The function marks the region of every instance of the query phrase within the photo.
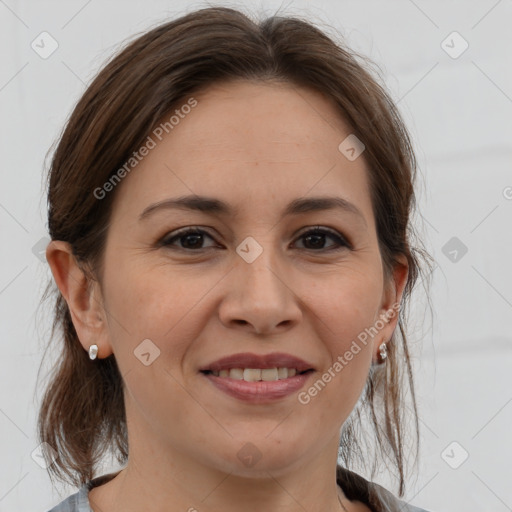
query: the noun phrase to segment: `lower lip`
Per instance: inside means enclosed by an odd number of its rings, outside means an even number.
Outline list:
[[[251,403],[259,403],[270,402],[284,398],[300,390],[313,372],[309,371],[306,373],[297,375],[285,379],[273,381],[264,381],[248,382],[227,377],[219,377],[212,374],[202,374],[214,385],[229,396]]]

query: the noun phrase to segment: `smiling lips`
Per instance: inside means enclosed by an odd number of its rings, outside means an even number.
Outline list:
[[[201,373],[205,375],[218,389],[236,398],[254,403],[266,403],[289,395],[299,390],[314,370],[313,366],[309,363],[292,355],[283,353],[274,353],[263,356],[249,353],[242,353],[222,358],[200,369]]]
[[[217,371],[212,371],[212,375],[224,378],[228,377],[237,380],[243,380],[247,382],[267,381],[267,382],[271,381],[282,380],[296,375],[297,371],[295,368],[284,368],[279,368],[258,369],[254,368],[234,368]]]

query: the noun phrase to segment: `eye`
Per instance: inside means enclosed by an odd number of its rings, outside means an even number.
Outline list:
[[[315,227],[304,232],[299,236],[298,240],[303,240],[307,247],[298,247],[305,250],[312,250],[316,252],[320,250],[328,251],[337,250],[344,248],[352,248],[351,244],[339,233],[328,228],[323,228],[319,226]],[[160,242],[161,246],[194,251],[216,247],[215,243],[208,246],[203,245],[206,237],[214,242],[213,237],[203,229],[187,227],[173,232],[165,236]],[[335,242],[328,247],[324,246],[327,238]],[[178,246],[175,242],[179,242]]]
[[[342,235],[335,231],[327,228],[322,228],[317,225],[314,229],[310,229],[300,235],[299,240],[303,239],[309,247],[303,247],[307,250],[338,250],[344,248],[352,248],[351,245]],[[327,248],[323,247],[327,238],[333,239],[335,243]]]
[[[175,246],[179,249],[191,250],[195,250],[209,248],[202,246],[205,236],[206,237],[212,240],[214,239],[204,230],[197,228],[185,228],[169,234],[161,240],[160,245],[165,246]],[[179,241],[181,245],[176,246],[174,242]]]

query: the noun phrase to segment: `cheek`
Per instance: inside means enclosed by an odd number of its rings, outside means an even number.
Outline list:
[[[117,261],[104,275],[109,277],[105,281],[105,304],[111,319],[109,323],[112,342],[117,355],[121,355],[128,350],[132,351],[145,339],[151,339],[165,355],[177,362],[181,359],[189,343],[198,336],[204,326],[202,322],[207,321],[204,306],[205,297],[215,286],[218,281],[218,275],[197,272],[193,275],[182,269],[171,269],[163,265],[131,265]]]
[[[314,313],[311,317],[315,323],[314,329],[321,338],[323,346],[327,352],[326,366],[319,371],[316,378],[301,396],[301,403],[305,405],[306,410],[313,411],[318,423],[328,424],[348,418],[364,389],[372,359],[372,338],[370,328],[373,323],[380,299],[379,288],[375,286],[373,280],[341,279],[331,281],[330,285],[313,289],[309,296],[310,304],[315,306]]]
[[[325,334],[331,341],[330,345],[338,354],[344,352],[351,342],[373,325],[381,304],[382,294],[382,275],[370,268],[365,272],[347,267],[316,282],[308,288],[304,295],[315,314],[313,318],[317,318],[319,327],[323,327]]]
[[[305,400],[315,401],[315,409],[319,417],[328,422],[334,417],[347,417],[357,401],[364,388],[372,358],[372,328],[380,305],[382,290],[382,278],[377,271],[370,268],[365,272],[349,268],[347,267],[310,287],[306,296],[314,314],[310,316],[314,324],[314,329],[321,338],[328,355],[327,367],[323,368],[313,386],[306,390]]]
[[[129,395],[126,403],[138,410],[154,425],[174,425],[179,431],[180,411],[196,406],[183,387],[182,376],[179,368],[193,340],[197,338],[203,327],[198,314],[201,308],[200,300],[214,284],[200,278],[194,279],[179,272],[169,272],[162,266],[142,268],[128,267],[120,263],[112,266],[105,281],[105,302],[109,317],[109,333],[115,355]],[[149,354],[146,360],[144,364],[144,353]],[[201,410],[196,410],[196,416],[200,415]]]

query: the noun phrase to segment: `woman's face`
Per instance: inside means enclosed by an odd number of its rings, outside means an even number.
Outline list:
[[[350,132],[327,101],[315,93],[290,86],[232,82],[193,96],[198,105],[181,111],[179,122],[158,137],[151,135],[156,143],[115,189],[116,196],[105,249],[101,288],[104,328],[99,358],[113,351],[124,380],[131,457],[174,457],[236,474],[255,474],[256,469],[276,473],[321,457],[335,462],[340,429],[363,391],[372,359],[376,361],[378,345],[390,338],[397,318],[363,336],[398,299],[407,276],[396,273],[393,283],[385,283],[369,189],[368,173],[363,156],[349,160],[338,148]],[[214,369],[216,360],[245,353],[250,359],[228,362],[230,368],[265,368],[264,378],[283,377],[276,382],[244,382],[241,372],[213,375],[201,370]],[[250,355],[265,356],[278,353],[301,359],[311,371],[301,376],[264,367],[294,367],[299,363],[284,359],[252,361]],[[202,203],[176,208],[169,202],[184,197],[222,202],[226,211]],[[337,206],[326,208],[312,198],[344,199]],[[200,234],[177,234],[185,228],[202,230]],[[245,372],[247,379],[260,378],[258,372]]]

